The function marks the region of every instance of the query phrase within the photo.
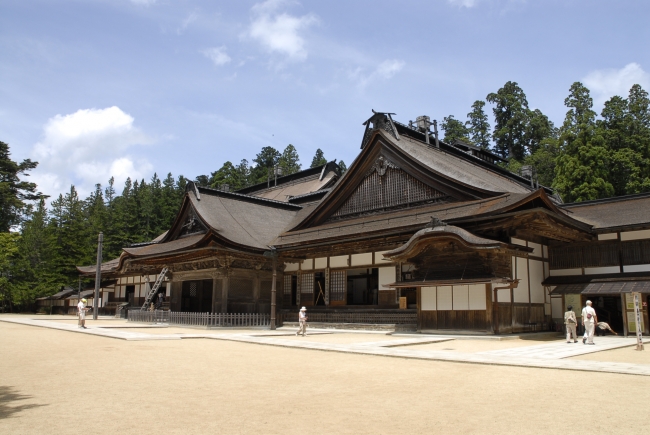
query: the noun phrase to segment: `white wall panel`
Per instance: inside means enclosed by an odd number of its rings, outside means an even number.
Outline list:
[[[499,289],[501,290],[497,290],[497,296],[498,302],[510,302],[510,289]],[[493,285],[496,287],[500,286],[499,284]]]
[[[348,261],[349,256],[345,255],[346,256],[336,256],[330,257],[330,268],[334,268],[345,267],[349,266]]]
[[[647,265],[627,265],[623,266],[623,271],[626,272],[641,272],[650,271],[650,265],[646,264]]]
[[[542,283],[544,279],[544,265],[542,261],[538,261],[529,259],[530,285],[530,295],[532,303],[544,303],[545,301],[544,287],[543,287]]]
[[[535,243],[531,242],[528,242],[528,247],[533,248],[534,250],[531,254],[531,255],[539,257],[543,257],[542,246],[543,245]]]
[[[575,268],[573,269],[551,269],[550,272],[550,276],[559,276],[578,275],[582,275],[582,269],[580,268]]]
[[[372,253],[365,253],[361,254],[355,254],[351,255],[351,266],[372,265]]]
[[[514,244],[524,246],[526,246],[526,241],[524,240],[512,237],[511,238],[511,243]]]
[[[616,233],[606,233],[604,234],[598,234],[598,239],[599,241],[604,240],[614,240],[618,239],[618,234]]]
[[[284,271],[287,272],[295,271],[299,270],[299,263],[285,263],[285,267]]]
[[[631,240],[646,239],[650,238],[650,230],[641,230],[639,231],[622,232],[621,235],[621,239],[622,241]]]
[[[327,257],[323,257],[321,258],[317,258],[313,261],[315,261],[315,269],[325,269],[327,266]]]
[[[395,267],[390,266],[386,267],[379,267],[378,270],[379,290],[387,290],[391,288],[388,285],[396,282],[396,271]]]
[[[518,286],[514,290],[514,303],[522,303],[529,302],[529,294],[527,262],[527,259],[523,258],[516,258],[516,278],[520,280]]]
[[[621,271],[620,270],[619,266],[611,266],[607,267],[597,267],[585,268],[585,275],[606,274],[614,273],[618,273]]]
[[[453,310],[469,310],[469,304],[468,285],[453,285]]]
[[[436,287],[421,287],[421,311],[434,311],[437,309],[436,302],[437,297],[436,296]]]
[[[438,286],[437,289],[437,309],[441,311],[444,310],[453,310],[452,303],[452,286]]]
[[[307,259],[301,262],[301,270],[312,270],[313,268],[313,259]]]
[[[473,284],[468,286],[469,308],[471,310],[486,310],[486,284]]]
[[[383,254],[384,253],[389,251],[382,251],[380,252],[376,252],[374,253],[375,259],[375,264],[386,263],[390,263],[391,261],[392,260],[384,259]]]

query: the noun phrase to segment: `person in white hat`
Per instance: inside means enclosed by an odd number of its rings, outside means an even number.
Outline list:
[[[592,307],[592,302],[588,299],[585,306],[582,311],[582,324],[585,329],[585,332],[583,338],[583,344],[594,345],[593,339],[595,330],[595,325],[597,324],[597,320],[596,311]]]
[[[296,333],[296,337],[297,336],[301,333],[303,337],[306,335],[307,321],[306,307],[304,306],[300,309],[299,316],[299,329]]]
[[[80,328],[87,329],[85,325],[85,318],[86,312],[90,309],[86,307],[87,301],[84,297],[83,299],[81,299],[77,306],[78,310],[79,323],[78,326]]]

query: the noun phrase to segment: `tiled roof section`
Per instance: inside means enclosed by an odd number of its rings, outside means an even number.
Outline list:
[[[138,257],[162,254],[178,251],[192,247],[200,242],[205,236],[205,234],[198,234],[163,243],[150,244],[145,246],[124,248],[123,251],[132,256]]]
[[[302,207],[297,206],[286,203],[273,204],[277,201],[248,201],[233,195],[213,194],[202,193],[200,201],[196,197],[193,191],[188,193],[193,206],[200,217],[217,235],[239,245],[260,249],[267,249],[273,241],[288,225]]]
[[[108,261],[101,264],[101,272],[106,273],[115,272],[119,264],[120,259],[119,257]],[[77,271],[83,275],[94,275],[96,272],[96,265],[92,265],[88,266],[78,266]]]
[[[559,206],[568,212],[571,217],[594,226],[595,229],[600,229],[626,227],[637,227],[650,226],[650,194],[646,194],[632,195],[578,203],[566,204]]]
[[[436,148],[404,135],[398,140],[387,134],[382,135],[394,145],[431,170],[456,181],[480,189],[496,193],[529,193],[534,189],[492,170],[456,156],[440,148]]]
[[[271,199],[279,201],[289,201],[290,198],[309,194],[328,186],[336,175],[333,171],[331,171],[324,175],[322,181],[320,178],[320,174],[313,175],[302,179],[292,183],[283,184],[276,187],[273,186],[273,181],[271,181],[272,187],[255,192],[251,192],[251,195],[263,198]]]
[[[309,242],[364,234],[389,230],[409,229],[423,226],[430,222],[432,215],[445,222],[485,214],[513,205],[528,196],[524,194],[506,194],[497,197],[472,201],[451,203],[441,203],[375,215],[366,216],[342,221],[331,222],[304,230],[285,232],[276,239],[273,244],[280,247],[297,243]],[[308,214],[313,206],[307,207],[298,215],[303,213]],[[296,221],[300,218],[297,214]]]

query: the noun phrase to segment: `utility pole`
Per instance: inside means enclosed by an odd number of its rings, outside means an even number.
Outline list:
[[[100,232],[98,236],[97,260],[96,269],[95,288],[93,302],[93,320],[97,320],[98,314],[98,309],[99,291],[101,283],[101,271],[102,255],[103,233]]]

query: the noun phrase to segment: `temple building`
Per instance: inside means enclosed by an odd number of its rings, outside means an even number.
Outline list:
[[[503,333],[549,329],[562,322],[564,308],[572,303],[578,315],[587,298],[593,300],[600,319],[608,322],[617,332],[634,332],[636,327],[630,312],[629,291],[643,292],[645,322],[643,328],[648,331],[647,304],[650,293],[650,195],[646,194],[566,205],[549,188],[538,185],[532,169],[515,175],[499,165],[504,160],[486,150],[458,141],[449,145],[438,138],[427,117],[419,117],[416,123],[402,124],[392,119],[392,114],[376,112],[366,121],[359,154],[344,175],[334,162],[233,192],[189,184],[176,219],[170,230],[151,242],[123,248],[121,256],[102,265],[102,275],[117,281],[103,306],[129,301],[134,306],[143,304],[146,288],[165,270],[165,284],[162,288],[171,311],[242,313],[270,313],[275,287],[278,323],[295,320],[299,306],[308,306],[311,322],[381,324],[398,324],[421,331],[440,330],[467,330]],[[96,266],[78,267],[81,274],[93,275]]]

